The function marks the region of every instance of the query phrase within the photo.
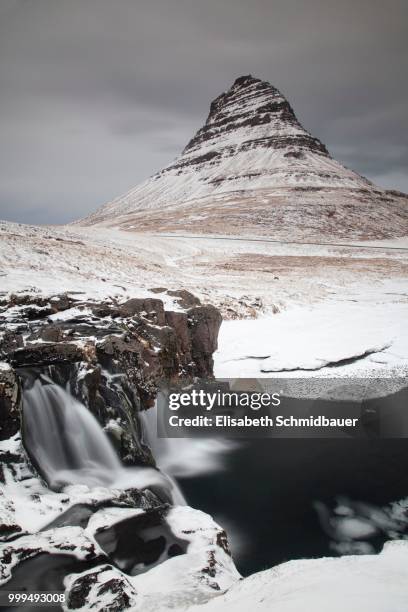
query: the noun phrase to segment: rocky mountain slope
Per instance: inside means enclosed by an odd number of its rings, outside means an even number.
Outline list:
[[[102,207],[80,223],[86,225],[101,224],[134,231],[197,232],[230,235],[266,235],[278,239],[331,238],[335,237],[367,239],[402,236],[408,232],[408,199],[404,194],[382,190],[361,176],[343,166],[331,157],[325,146],[302,127],[285,97],[272,85],[249,75],[238,78],[230,89],[212,102],[206,123],[195,135],[175,161],[129,192]]]

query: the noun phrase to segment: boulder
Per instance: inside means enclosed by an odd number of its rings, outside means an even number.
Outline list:
[[[163,303],[160,299],[152,298],[133,298],[120,305],[120,312],[123,317],[132,317],[136,315],[142,315],[156,325],[165,325],[165,320],[164,307]]]
[[[47,324],[39,328],[37,332],[35,332],[28,337],[26,341],[31,342],[40,339],[46,342],[50,342],[55,343],[63,341],[65,336],[64,331],[60,326],[53,324]]]
[[[163,293],[167,291],[167,288],[163,287],[153,287],[155,288],[150,288],[149,291],[156,294],[161,293]]]
[[[167,295],[178,298],[177,301],[182,308],[191,308],[189,307],[200,305],[201,303],[199,298],[195,296],[190,292],[184,289],[179,290],[167,290]]]
[[[98,610],[105,610],[111,612],[120,612],[134,609],[137,602],[137,593],[125,576],[119,571],[111,565],[104,565],[97,568],[86,571],[79,574],[72,574],[66,579],[67,589],[67,609],[74,610],[87,607],[91,604],[93,609]]]
[[[70,308],[74,304],[74,300],[65,293],[63,294],[56,295],[50,298],[50,304],[52,309],[54,313],[66,310]]]

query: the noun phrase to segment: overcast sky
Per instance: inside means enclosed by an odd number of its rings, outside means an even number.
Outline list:
[[[407,50],[408,0],[0,0],[0,218],[31,223],[60,223],[80,217],[133,186],[172,160],[206,119],[210,100],[229,87],[235,78],[247,72],[271,82],[287,96],[304,127],[322,140],[336,158],[381,185],[408,191],[407,111],[408,107]]]

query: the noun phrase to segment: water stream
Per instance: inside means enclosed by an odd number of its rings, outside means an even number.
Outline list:
[[[99,486],[119,489],[157,487],[161,490],[176,504],[186,504],[185,500],[179,488],[171,478],[158,470],[148,467],[123,467],[108,437],[97,420],[85,406],[78,401],[64,389],[45,377],[35,379],[33,384],[24,391],[23,412],[23,434],[25,447],[34,464],[52,489],[58,490],[67,485],[84,484],[91,488]]]
[[[329,538],[322,528],[314,506],[316,501],[330,503],[340,494],[379,507],[407,495],[406,467],[408,460],[408,448],[405,439],[340,439],[248,440],[239,442],[217,439],[160,439],[157,434],[157,407],[138,413],[142,426],[142,441],[150,446],[160,471],[147,467],[124,467],[99,423],[86,408],[61,387],[42,377],[24,392],[23,431],[25,446],[34,464],[52,489],[59,490],[66,484],[85,484],[90,487],[101,486],[120,489],[158,487],[176,504],[185,504],[184,497],[172,477],[179,479],[191,505],[211,514],[228,531],[235,560],[242,574],[248,574],[289,559],[333,555]]]

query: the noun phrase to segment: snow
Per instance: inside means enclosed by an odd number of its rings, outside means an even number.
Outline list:
[[[358,377],[373,376],[395,376],[397,372],[402,377],[408,370],[408,302],[390,301],[386,296],[395,286],[390,282],[370,293],[369,288],[361,286],[358,295],[348,295],[348,301],[337,300],[320,302],[312,305],[292,308],[274,315],[264,316],[254,320],[223,321],[219,337],[219,348],[215,356],[215,373],[218,378],[275,376],[286,371],[292,377],[297,370],[301,376],[313,375],[313,369],[320,376],[335,377],[345,375]],[[354,362],[342,364],[343,360],[354,360]]]
[[[104,487],[95,487],[91,489],[85,485],[73,485],[65,487],[62,492],[54,492],[50,490],[29,466],[25,459],[25,454],[21,442],[20,434],[16,434],[14,437],[0,442],[0,451],[8,452],[21,457],[23,462],[13,464],[13,469],[3,465],[5,481],[1,486],[0,499],[0,515],[5,518],[9,524],[15,524],[20,526],[24,532],[34,534],[50,523],[62,513],[77,504],[96,504],[114,498],[121,493]]]
[[[270,376],[279,370],[299,371],[306,376],[310,368],[320,375],[336,376],[346,373],[364,375],[369,370],[379,375],[391,376],[406,371],[408,344],[406,326],[408,302],[408,251],[394,249],[406,243],[400,239],[366,244],[323,245],[271,243],[243,238],[236,240],[221,238],[135,234],[103,228],[80,227],[60,228],[35,227],[0,222],[0,269],[4,271],[2,289],[4,293],[28,293],[53,297],[58,291],[71,293],[78,301],[113,299],[123,302],[131,297],[151,297],[162,299],[167,310],[180,310],[177,299],[166,294],[150,292],[151,287],[189,290],[204,302],[216,305],[227,319],[246,319],[224,321],[219,338],[219,350],[215,357],[217,375],[223,377],[250,376]],[[89,312],[79,305],[50,317],[55,322]],[[335,362],[359,357],[353,363],[327,368]],[[11,326],[12,308],[6,313]]]
[[[89,308],[85,308],[73,307],[49,316],[48,319],[53,322],[63,321],[66,322],[78,317],[92,316],[92,312]]]
[[[265,89],[261,92],[257,89],[259,82],[253,82],[241,87],[232,87],[219,112],[209,116],[206,125],[207,131],[205,140],[199,138],[197,144],[188,147],[168,166],[140,185],[105,205],[87,219],[92,223],[107,220],[111,225],[118,223],[118,216],[137,210],[161,209],[189,202],[199,212],[205,200],[233,192],[252,191],[266,189],[279,189],[295,186],[369,188],[371,184],[367,180],[341,165],[321,152],[309,151],[300,158],[285,156],[291,146],[276,147],[263,145],[270,138],[276,137],[280,140],[296,137],[311,138],[294,117],[283,117],[279,111],[263,111],[268,104],[285,104],[285,98],[277,89],[265,83]],[[261,116],[270,119],[266,123],[248,126],[248,118]],[[198,164],[195,160],[215,151],[218,156]],[[224,129],[224,123],[217,125],[220,120],[225,121],[225,117],[229,118],[228,128],[234,124],[234,129]],[[202,214],[192,215],[191,220],[202,219]],[[180,164],[186,164],[192,161],[192,165],[180,169]]]
[[[83,220],[75,223],[80,225],[121,228],[132,231],[212,233],[240,236],[244,234],[279,239],[294,240],[295,233],[304,238],[357,238],[362,239],[401,236],[407,234],[407,212],[405,195],[386,191],[331,158],[324,146],[301,126],[281,93],[267,83],[252,78],[244,83],[235,83],[228,92],[215,100],[206,123],[197,133],[181,154],[169,165],[123,195],[106,204]]]
[[[377,555],[346,556],[341,558],[329,558],[293,561],[253,575],[237,583],[225,594],[201,606],[188,607],[188,612],[269,612],[328,612],[406,612],[408,599],[408,541],[396,541],[386,544],[383,551]]]
[[[144,612],[157,612],[166,610],[183,609],[193,602],[201,603],[227,589],[239,579],[240,575],[236,569],[232,559],[216,542],[218,534],[222,534],[223,530],[206,513],[184,506],[173,508],[167,516],[167,521],[173,533],[178,537],[190,541],[187,554],[173,557],[143,574],[132,578],[131,582],[141,598],[139,605]],[[204,569],[209,566],[215,571],[211,576]]]
[[[71,554],[80,559],[96,558],[104,553],[94,538],[99,531],[146,512],[140,508],[115,506],[116,492],[101,487],[90,489],[84,485],[67,486],[62,493],[51,492],[30,471],[29,466],[24,462],[20,438],[16,436],[0,443],[0,450],[15,453],[23,460],[20,471],[25,474],[5,468],[6,481],[0,495],[0,512],[3,524],[19,525],[22,529],[17,538],[4,543],[0,548],[0,584],[10,579],[14,567],[24,558],[30,558],[43,551],[52,554]],[[186,506],[175,506],[170,509],[166,516],[166,520],[174,536],[188,542],[186,554],[165,558],[162,563],[137,576],[129,576],[108,565],[108,559],[90,570],[65,577],[66,590],[73,588],[75,581],[91,572],[93,577],[85,609],[106,609],[117,590],[109,588],[110,581],[115,579],[115,588],[120,585],[129,596],[134,609],[139,609],[145,612],[155,612],[160,610],[181,609],[194,602],[203,602],[223,592],[240,578],[232,559],[221,544],[226,543],[224,531],[209,515]],[[66,526],[54,527],[39,531],[76,503],[96,510],[90,517],[86,528]],[[102,502],[106,502],[106,507],[96,508]],[[14,470],[20,463],[13,463]]]
[[[163,286],[163,262],[161,253],[156,255],[148,237],[136,242],[134,238],[122,232],[94,232],[81,228],[43,227],[4,222],[0,221],[0,270],[2,277],[0,296],[16,293],[50,297],[64,293],[80,302],[113,299],[123,302],[132,297],[146,298],[151,297],[162,299],[167,310],[181,310],[177,299],[164,293],[158,295],[149,291],[149,287]],[[64,320],[89,313],[86,309],[75,307],[67,311],[50,316],[50,320],[55,321]],[[9,316],[20,310],[25,306],[17,306],[7,312]],[[173,281],[169,288],[179,289],[181,287]],[[38,308],[39,316],[42,308]]]
[[[225,316],[254,317],[223,321],[215,360],[217,377],[329,377],[406,376],[408,361],[408,289],[405,251],[388,250],[384,247],[400,245],[401,241],[375,244],[353,248],[325,245],[273,244],[243,240],[239,241],[144,235],[98,228],[41,228],[3,223],[1,227],[0,264],[3,292],[29,292],[53,297],[58,291],[70,291],[78,300],[145,297],[164,299],[167,309],[179,308],[172,297],[148,291],[152,287],[185,288],[221,308]],[[191,540],[187,555],[171,558],[140,576],[126,577],[129,593],[137,592],[135,608],[147,612],[188,608],[193,612],[265,611],[290,612],[309,610],[326,612],[330,601],[330,612],[363,612],[365,608],[371,612],[406,612],[407,590],[407,548],[389,545],[381,555],[291,562],[238,582],[239,576],[230,557],[213,543],[220,529],[208,516],[187,507],[173,508],[168,520],[175,534]],[[82,485],[68,487],[61,493],[52,493],[22,464],[16,477],[5,467],[6,480],[0,496],[0,512],[6,523],[20,525],[24,531],[33,534],[76,503],[92,504],[111,499],[114,493],[102,487],[91,489]],[[112,524],[139,511],[123,508],[99,510],[91,519],[83,538],[90,538],[98,527]],[[367,534],[368,524],[356,518],[345,516],[341,527],[350,535]],[[192,456],[187,444],[178,457],[191,459],[188,469],[199,462],[203,451],[199,445]],[[0,448],[18,454],[21,449],[19,437],[0,443]],[[215,579],[203,572],[214,551],[217,559]],[[98,577],[95,589],[114,576],[124,576],[113,569]],[[85,313],[78,305],[61,316],[70,317]],[[336,361],[358,357],[354,362],[327,368]],[[38,253],[38,246],[48,244],[48,255]],[[296,368],[285,372],[262,372],[266,369]],[[179,460],[168,469],[182,473]],[[67,536],[79,541],[77,532],[67,532]],[[215,449],[217,456],[229,448]]]
[[[102,550],[94,540],[87,537],[82,528],[78,527],[67,526],[38,533],[31,535],[25,535],[20,537],[16,540],[9,542],[0,549],[0,585],[8,581],[11,576],[11,570],[21,561],[21,557],[27,559],[38,554],[39,550],[52,554],[54,553],[59,554],[67,550],[66,546],[68,542],[70,544],[69,553],[79,559],[83,560],[87,559],[92,555],[103,554]]]
[[[67,576],[64,581],[64,585],[67,591],[75,590],[78,584],[87,585],[82,587],[84,592],[88,589],[87,601],[92,602],[91,606],[86,605],[79,609],[84,611],[91,610],[119,610],[119,606],[126,600],[128,604],[127,609],[135,610],[137,606],[138,600],[137,594],[129,582],[128,577],[109,565],[105,565],[82,572]]]
[[[122,521],[144,513],[144,510],[139,508],[126,508],[112,507],[110,508],[104,508],[92,514],[89,520],[85,531],[91,536],[94,536],[97,532]]]

